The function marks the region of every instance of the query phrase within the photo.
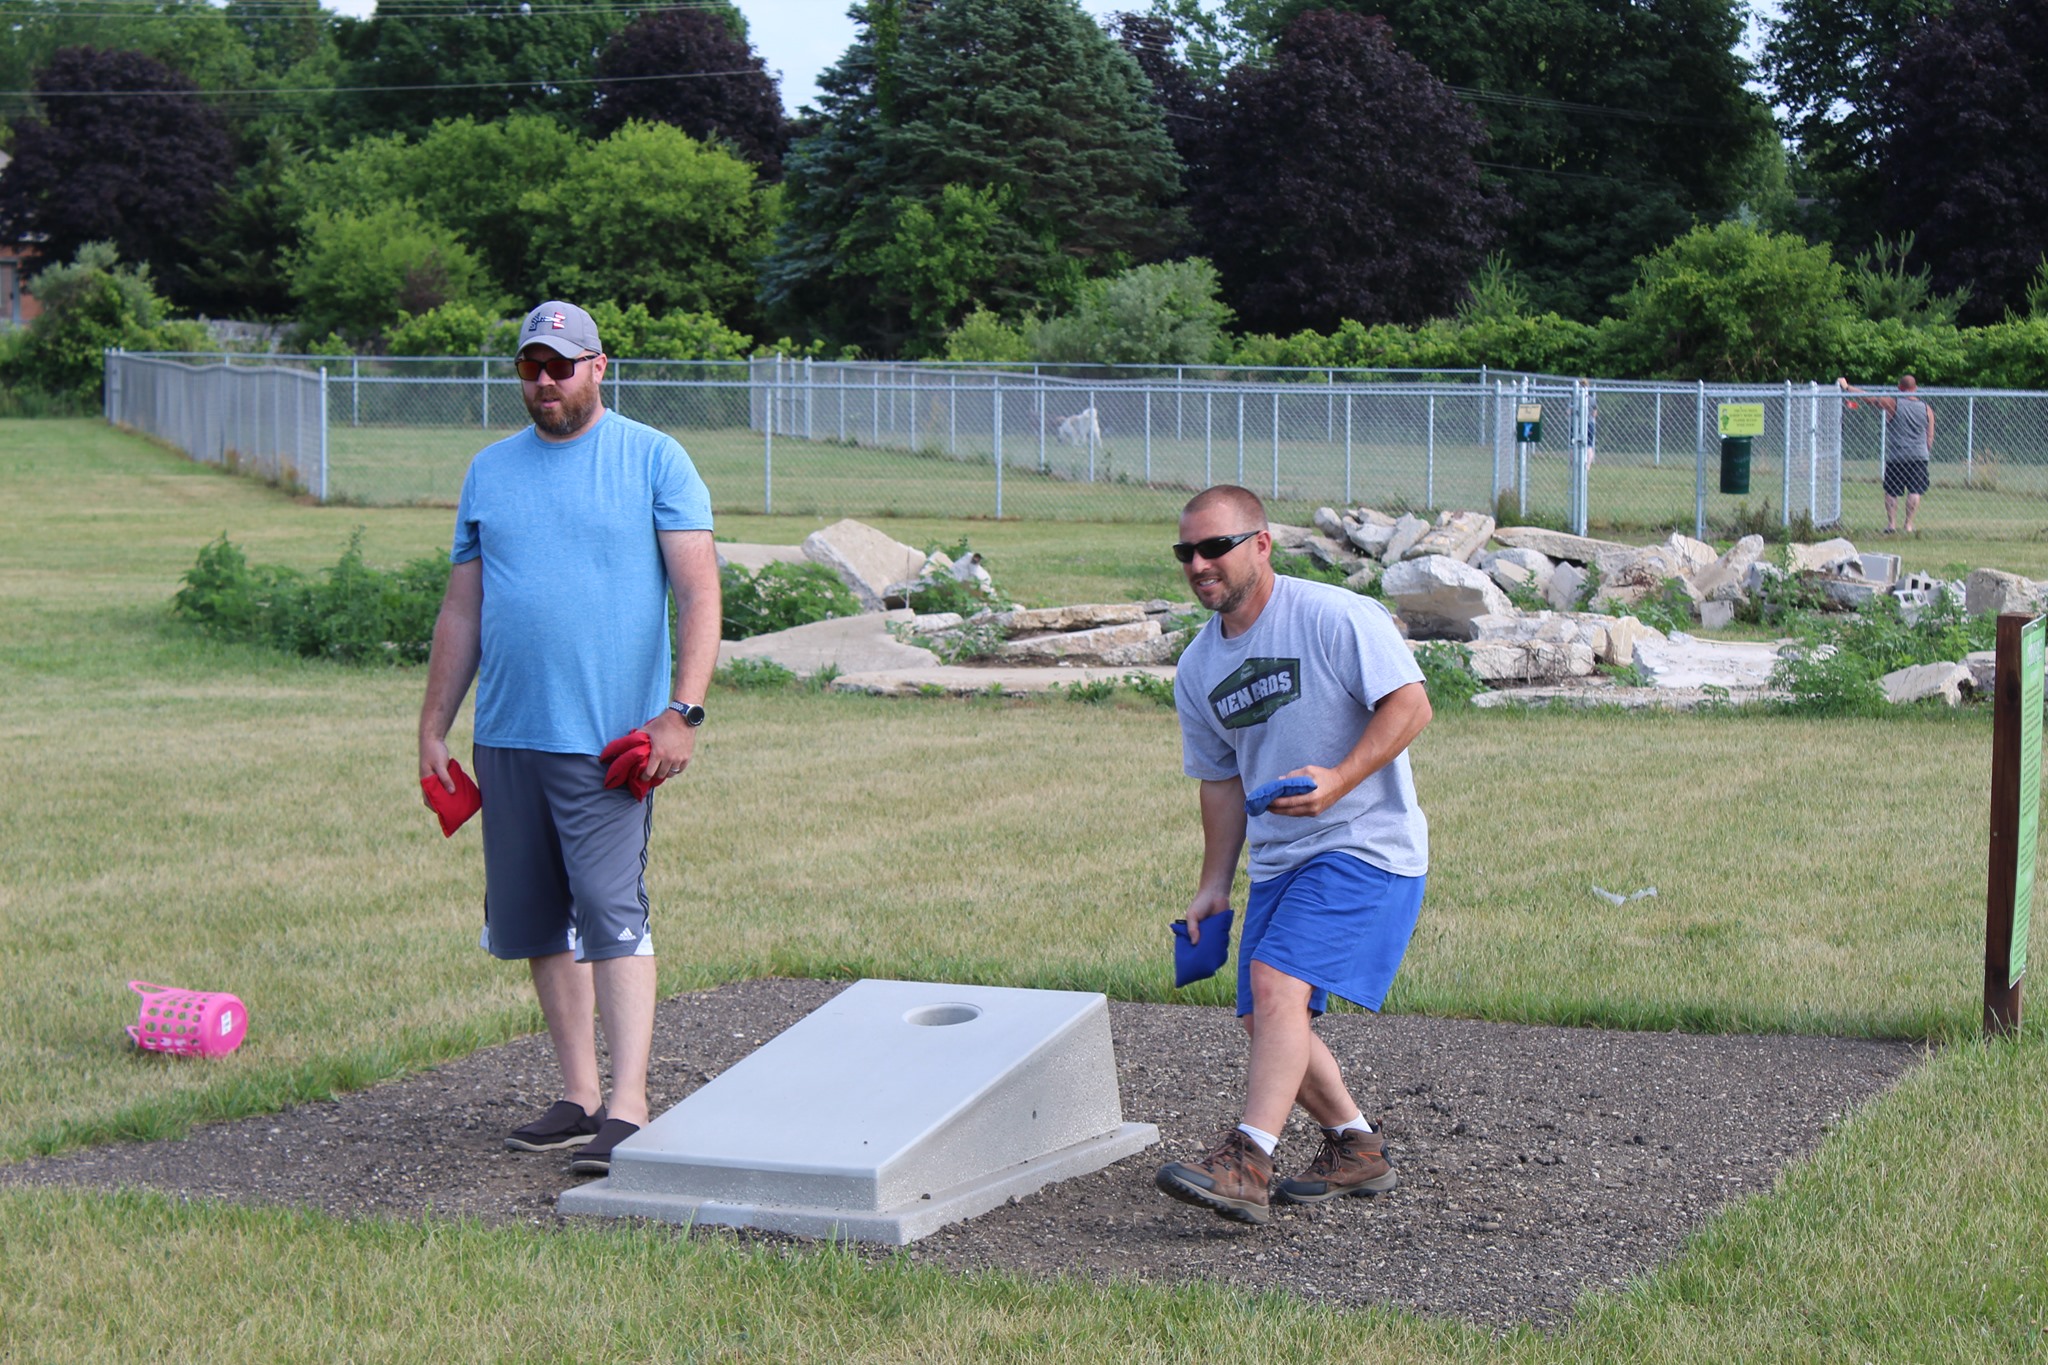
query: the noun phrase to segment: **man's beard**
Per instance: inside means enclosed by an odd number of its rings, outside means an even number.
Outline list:
[[[540,430],[554,436],[566,436],[574,434],[588,421],[600,398],[593,385],[589,392],[579,395],[563,389],[558,389],[555,396],[559,399],[559,407],[551,418],[540,405],[544,394],[521,395],[535,426]]]

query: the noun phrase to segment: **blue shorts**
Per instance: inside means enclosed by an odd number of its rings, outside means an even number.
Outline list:
[[[482,947],[500,959],[526,959],[570,952],[580,961],[654,955],[644,877],[654,795],[640,803],[624,788],[604,788],[605,766],[595,756],[492,747],[476,744],[472,755],[481,792],[486,889]]]
[[[1312,1013],[1323,1013],[1332,994],[1374,1011],[1379,1010],[1413,935],[1422,902],[1427,876],[1407,877],[1389,873],[1344,852],[1325,853],[1283,875],[1251,885],[1238,950],[1237,1015],[1252,1013],[1251,963],[1256,960],[1314,987],[1309,1006]]]

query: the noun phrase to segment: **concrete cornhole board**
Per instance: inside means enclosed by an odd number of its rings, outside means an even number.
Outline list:
[[[901,1245],[1054,1182],[1097,1170],[1158,1141],[1154,1125],[1123,1122],[1105,997],[1100,994],[862,979],[748,1056],[615,1148],[608,1177],[564,1192],[556,1204],[560,1212],[725,1225]]]

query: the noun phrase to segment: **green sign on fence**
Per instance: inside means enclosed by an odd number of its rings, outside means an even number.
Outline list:
[[[1718,406],[1719,435],[1724,436],[1739,436],[1758,437],[1764,434],[1764,405],[1760,403],[1723,403]]]

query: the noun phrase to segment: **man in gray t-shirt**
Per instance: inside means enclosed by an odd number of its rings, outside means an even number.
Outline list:
[[[1416,797],[1406,749],[1432,717],[1420,670],[1382,605],[1347,590],[1275,575],[1263,506],[1249,490],[1225,484],[1196,495],[1183,512],[1175,553],[1199,602],[1216,613],[1183,654],[1175,679],[1185,772],[1199,780],[1204,852],[1198,886],[1185,914],[1190,939],[1199,943],[1205,921],[1227,911],[1238,860],[1249,841],[1251,886],[1238,947],[1238,1010],[1252,1039],[1244,1117],[1200,1160],[1163,1166],[1154,1181],[1165,1194],[1241,1221],[1267,1222],[1277,1139],[1297,1102],[1324,1129],[1321,1150],[1303,1171],[1277,1185],[1278,1198],[1301,1204],[1392,1189],[1397,1182],[1383,1147],[1311,1024],[1331,993],[1377,1010],[1416,927],[1428,865],[1428,830]],[[1246,795],[1283,776],[1306,779],[1308,788],[1248,811]]]
[[[1898,380],[1899,397],[1877,395],[1873,400],[1885,415],[1883,487],[1887,523],[1882,534],[1894,534],[1898,528],[1896,512],[1898,499],[1903,496],[1906,502],[1905,533],[1915,534],[1915,515],[1928,488],[1935,419],[1932,407],[1918,396],[1915,376],[1906,373]],[[1846,393],[1863,394],[1867,391],[1848,384],[1845,378],[1837,378],[1837,388]]]

